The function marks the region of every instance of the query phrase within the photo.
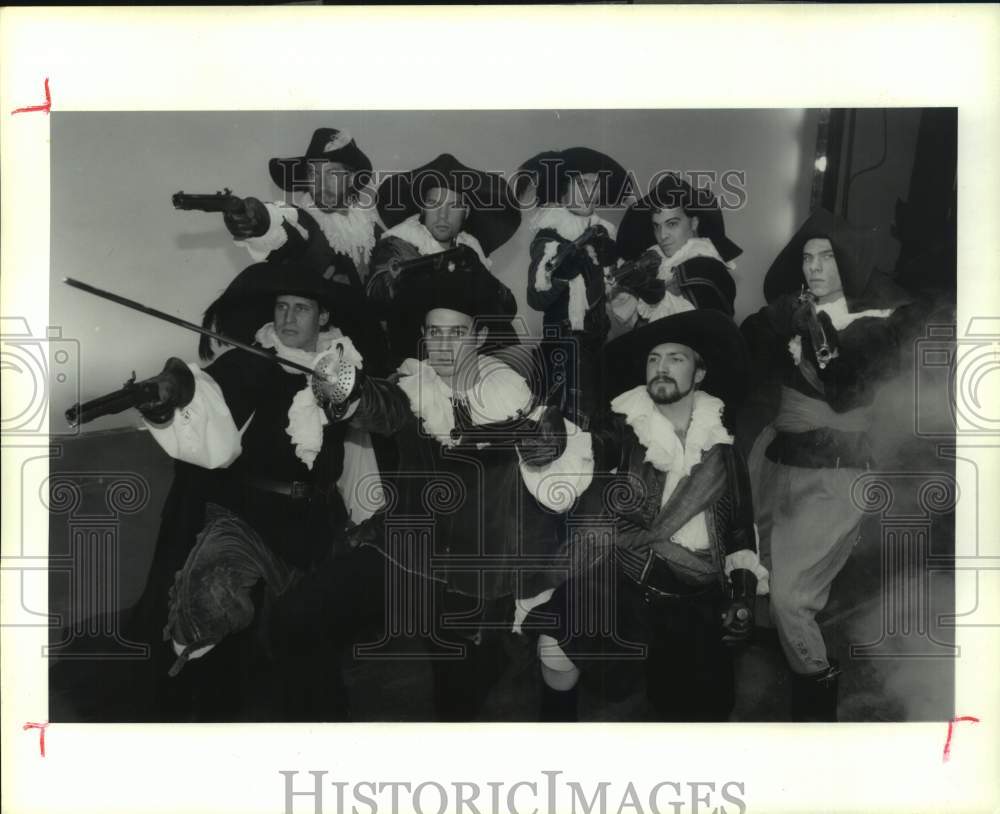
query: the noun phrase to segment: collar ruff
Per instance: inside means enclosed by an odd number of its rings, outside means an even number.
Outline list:
[[[316,207],[311,195],[305,191],[294,192],[293,199],[297,205],[306,210],[318,223],[331,248],[337,252],[349,256],[357,264],[368,262],[375,240],[375,228],[377,224],[377,217],[375,208],[364,208],[352,205],[348,206],[345,212],[326,212]]]
[[[305,386],[296,393],[288,411],[288,424],[285,429],[295,448],[295,454],[310,470],[322,447],[323,439],[323,429],[328,423],[328,418],[323,410],[317,403],[308,379]],[[275,349],[279,358],[313,367],[319,356],[332,350],[335,344],[343,344],[345,358],[358,368],[362,368],[362,359],[351,340],[343,335],[339,329],[333,328],[320,334],[317,343],[317,350],[313,352],[288,347],[281,342],[276,333],[272,322],[260,327],[254,339],[266,349]],[[283,366],[286,372],[302,375],[299,371]]]
[[[674,268],[692,258],[703,257],[714,259],[723,264],[731,272],[735,270],[735,262],[724,262],[709,238],[690,238],[672,257],[667,257],[658,244],[651,246],[649,250],[656,252],[661,259],[657,277],[669,284],[674,281]],[[684,297],[675,295],[668,290],[660,302],[652,305],[638,298],[634,298],[636,310],[641,317],[651,322],[664,317],[691,310],[695,310],[695,306]]]
[[[580,237],[587,228],[594,225],[599,225],[605,228],[612,239],[616,237],[617,229],[614,225],[594,213],[585,217],[574,214],[564,207],[558,206],[544,206],[539,208],[531,223],[531,230],[536,231],[544,229],[551,229],[567,240],[575,240]]]
[[[397,237],[413,245],[421,255],[426,255],[441,252],[443,249],[419,219],[421,215],[415,214],[383,233],[383,238],[391,236]],[[461,230],[455,239],[456,244],[470,247],[474,250],[483,264],[487,269],[491,269],[491,262],[486,256],[478,240],[471,234]]]
[[[724,405],[721,400],[701,391],[695,391],[690,424],[684,445],[680,440],[672,423],[660,412],[648,393],[645,385],[640,385],[616,397],[611,403],[612,410],[622,415],[646,450],[645,461],[669,476],[665,493],[671,492],[681,478],[687,476],[695,465],[701,461],[703,453],[717,444],[732,444],[733,438],[722,425],[721,418]]]
[[[714,259],[721,263],[731,272],[735,270],[736,266],[734,261],[724,262],[711,240],[707,238],[694,237],[689,239],[675,254],[668,258],[658,244],[651,245],[650,250],[654,251],[660,256],[661,261],[658,273],[658,277],[668,282],[673,279],[673,268],[695,257],[705,257]]]
[[[265,349],[274,349],[279,358],[311,367],[317,355],[331,348],[334,342],[344,337],[342,333],[338,328],[334,327],[320,333],[317,342],[317,350],[313,352],[287,346],[282,343],[276,332],[272,321],[262,326],[255,334],[255,342]],[[283,365],[282,367],[286,372],[295,374],[301,372]]]
[[[816,311],[827,313],[836,330],[842,330],[849,326],[855,320],[868,317],[879,318],[886,318],[892,314],[893,309],[871,309],[853,312],[849,311],[848,305],[845,297],[842,295],[832,302],[816,306]]]
[[[532,394],[524,378],[512,369],[495,358],[481,355],[478,359],[479,378],[477,384],[464,395],[473,424],[480,426],[512,419],[521,411],[527,411],[531,406]],[[455,426],[452,399],[456,397],[453,391],[438,375],[426,360],[420,361],[411,358],[404,361],[398,371],[402,375],[397,384],[409,400],[412,412],[421,421],[424,431],[435,437],[441,445],[451,447],[457,443],[450,435]]]

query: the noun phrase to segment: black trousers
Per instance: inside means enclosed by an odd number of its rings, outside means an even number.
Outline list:
[[[725,603],[721,588],[712,587],[698,594],[676,597],[656,596],[625,576],[610,557],[559,586],[550,601],[532,611],[528,621],[535,631],[553,636],[578,668],[587,687],[608,700],[617,701],[629,696],[645,683],[647,698],[659,720],[673,722],[727,721],[735,701],[733,656],[722,640],[721,614]]]
[[[472,721],[480,714],[489,691],[507,665],[507,652],[503,642],[513,621],[513,598],[507,597],[490,601],[449,590],[444,583],[402,570],[374,547],[362,546],[343,557],[333,558],[303,577],[280,601],[275,620],[275,636],[290,644],[314,637],[339,646],[363,644],[362,656],[392,658],[393,643],[401,637],[419,641],[430,663],[433,680],[433,701],[435,721]],[[401,669],[406,669],[407,660],[400,655]]]

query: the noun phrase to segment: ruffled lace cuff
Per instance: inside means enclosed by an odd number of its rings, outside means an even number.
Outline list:
[[[298,212],[295,208],[273,203],[264,203],[269,216],[269,229],[263,236],[249,238],[243,241],[236,241],[238,245],[246,247],[254,262],[263,262],[271,252],[281,248],[287,241],[287,234],[283,225],[286,220],[306,238],[308,232],[298,224]]]
[[[547,269],[547,265],[550,260],[555,257],[558,249],[558,243],[554,240],[550,240],[545,244],[543,253],[537,264],[534,281],[535,289],[540,292],[549,291],[552,287],[552,272]]]
[[[728,579],[732,570],[743,569],[751,571],[757,579],[757,595],[765,595],[769,593],[769,571],[760,563],[758,555],[755,551],[748,549],[743,549],[726,555],[724,566],[724,572]]]
[[[519,466],[524,484],[539,503],[556,513],[565,513],[592,483],[594,469],[594,460],[590,433],[584,432],[567,419],[566,423],[567,431],[566,448],[561,456],[545,466],[532,467],[520,462]]]
[[[511,632],[516,635],[522,634],[522,626],[528,615],[534,608],[545,603],[550,599],[554,592],[554,588],[549,588],[532,597],[523,599],[519,598],[515,600],[515,607],[514,618]]]
[[[164,425],[154,425],[144,419],[144,423],[157,443],[173,458],[209,469],[223,468],[230,465],[241,453],[241,435],[234,422],[219,385],[195,364],[189,364],[195,380],[194,396],[187,406],[177,409],[171,421]]]

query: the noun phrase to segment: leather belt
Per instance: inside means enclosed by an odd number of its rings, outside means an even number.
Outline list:
[[[667,560],[654,552],[650,551],[637,583],[642,593],[643,601],[648,604],[655,600],[685,600],[709,595],[719,590],[718,582],[714,581],[700,585],[695,585],[682,581],[671,568]]]
[[[326,497],[324,493],[308,482],[300,481],[281,481],[259,478],[251,478],[248,483],[256,489],[286,496],[294,500],[309,499],[320,497]]]

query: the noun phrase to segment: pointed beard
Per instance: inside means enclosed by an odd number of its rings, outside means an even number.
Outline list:
[[[694,382],[692,381],[686,390],[682,390],[675,381],[658,378],[647,384],[647,391],[653,402],[660,405],[671,404],[676,402],[682,399],[694,390]]]

